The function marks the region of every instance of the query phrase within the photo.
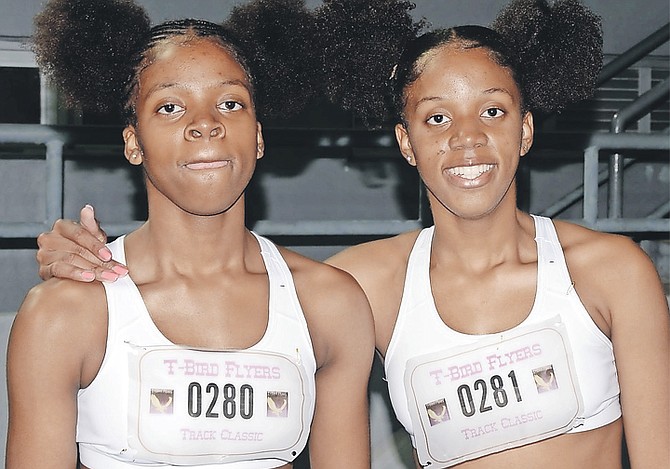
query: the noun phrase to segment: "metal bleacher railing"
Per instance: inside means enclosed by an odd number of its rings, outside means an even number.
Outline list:
[[[571,164],[576,158],[583,160],[583,180],[580,186],[570,191],[541,213],[552,217],[578,200],[582,200],[582,217],[573,221],[598,230],[611,232],[655,234],[667,239],[670,234],[670,197],[651,207],[647,215],[641,218],[623,218],[623,176],[627,163],[638,158],[637,153],[642,152],[644,157],[669,163],[670,140],[668,130],[650,133],[625,132],[629,123],[648,113],[656,106],[667,99],[670,92],[670,81],[666,79],[612,116],[611,131],[576,135],[546,132],[538,136],[535,147],[539,158],[551,157],[551,151],[546,154],[541,149],[562,149],[567,145],[578,148],[577,157],[572,157]],[[0,144],[44,145],[47,171],[45,188],[46,216],[44,220],[33,222],[0,222],[0,239],[32,238],[49,229],[55,219],[63,217],[63,180],[64,160],[68,157],[64,149],[79,145],[118,145],[119,129],[102,127],[65,127],[30,124],[0,124]],[[419,217],[414,220],[340,220],[307,221],[286,223],[267,220],[257,221],[253,227],[255,231],[270,236],[364,235],[375,236],[391,235],[428,224],[425,197],[419,197]],[[319,149],[330,148],[351,148],[388,149],[387,154],[395,158],[395,140],[389,131],[309,129],[266,129],[265,136],[268,145]],[[600,78],[602,84],[669,40],[670,25],[666,25],[634,47],[605,66]],[[133,229],[139,225],[140,221],[103,226],[109,235],[115,236]],[[608,184],[608,212],[604,217],[599,212],[599,186]],[[608,171],[601,171],[601,160],[609,156]],[[5,158],[4,153],[0,151],[0,159]]]

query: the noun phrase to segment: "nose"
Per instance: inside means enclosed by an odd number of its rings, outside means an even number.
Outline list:
[[[202,115],[193,119],[193,121],[185,128],[185,139],[189,141],[207,140],[221,138],[225,135],[225,128],[221,122],[213,116],[209,115]]]
[[[463,150],[477,148],[484,146],[488,143],[488,138],[486,134],[476,123],[466,122],[457,123],[453,122],[451,128],[452,133],[448,142],[451,150]]]

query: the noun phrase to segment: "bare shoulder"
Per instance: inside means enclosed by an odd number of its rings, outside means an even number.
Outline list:
[[[359,283],[363,289],[371,307],[374,320],[377,349],[384,355],[391,337],[402,297],[409,255],[420,231],[412,231],[388,238],[370,242],[349,248],[325,261],[350,273]]]
[[[27,294],[18,312],[11,332],[15,339],[28,339],[32,337],[54,343],[62,342],[83,344],[89,340],[93,340],[105,331],[100,329],[106,326],[106,300],[103,286],[99,282],[86,283],[54,278],[34,286]],[[73,336],[78,339],[73,342]]]
[[[19,314],[26,315],[38,315],[48,311],[53,320],[59,313],[69,319],[79,311],[83,312],[93,303],[102,301],[104,304],[104,287],[99,282],[85,283],[64,279],[52,278],[31,288],[25,298],[19,310]]]
[[[326,262],[349,272],[361,282],[367,283],[370,279],[383,279],[387,275],[405,268],[411,250],[420,231],[413,231],[404,233],[391,237],[352,246],[329,258]]]
[[[626,236],[595,231],[572,223],[560,221],[554,221],[565,256],[572,273],[578,273],[583,270],[587,270],[592,275],[596,273],[604,275],[610,273],[623,280],[640,275],[648,275],[650,271],[656,273],[652,262],[643,250],[630,238]]]
[[[312,291],[316,296],[323,297],[333,296],[345,298],[350,295],[355,294],[360,292],[360,288],[351,275],[344,271],[331,265],[311,259],[289,249],[280,247],[279,249],[291,272],[299,294],[304,295],[310,295]],[[327,290],[328,295],[324,294]]]
[[[322,365],[338,354],[337,350],[345,350],[352,351],[360,348],[363,353],[367,350],[372,351],[374,346],[374,328],[369,304],[363,291],[355,279],[348,273],[335,267],[308,258],[285,248],[279,248],[292,274],[300,303],[304,312],[319,364]]]
[[[571,223],[555,221],[556,228],[565,256],[568,269],[581,300],[594,319],[609,336],[609,328],[616,319],[615,315],[631,317],[642,311],[667,311],[667,304],[660,279],[654,264],[644,251],[631,239],[625,236],[594,231]],[[599,321],[599,316],[605,321],[606,325]]]

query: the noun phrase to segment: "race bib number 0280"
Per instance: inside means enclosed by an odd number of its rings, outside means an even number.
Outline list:
[[[552,321],[536,326],[488,337],[472,347],[435,353],[413,359],[408,362],[405,374],[405,383],[419,461],[424,465],[431,463],[446,467],[509,448],[523,445],[563,433],[571,429],[583,408],[566,332],[562,322]]]
[[[296,448],[302,448],[307,438],[311,413],[307,406],[309,390],[303,367],[285,355],[248,351],[202,351],[171,346],[163,347],[141,347],[129,345],[131,384],[129,391],[129,445],[136,458],[179,464],[230,462],[245,460],[251,455],[290,461],[296,457]]]

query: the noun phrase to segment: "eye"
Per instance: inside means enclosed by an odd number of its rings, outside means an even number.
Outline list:
[[[501,109],[496,107],[492,107],[487,109],[483,112],[481,116],[487,118],[493,118],[500,117],[506,113]]]
[[[429,117],[426,122],[431,125],[438,125],[446,123],[449,119],[444,115],[440,114],[436,114]]]
[[[240,103],[236,101],[225,101],[218,105],[218,107],[223,111],[229,112],[232,111],[236,111],[242,109],[244,106]]]
[[[176,104],[172,103],[167,103],[158,108],[157,112],[160,114],[169,115],[171,115],[184,110],[184,108]]]

